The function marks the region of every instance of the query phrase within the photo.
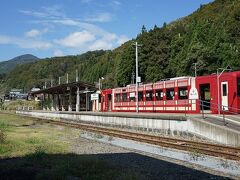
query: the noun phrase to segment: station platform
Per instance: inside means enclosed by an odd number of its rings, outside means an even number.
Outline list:
[[[64,114],[66,113],[69,114],[81,114],[99,116],[97,115],[106,116],[119,117],[140,118],[168,120],[186,121],[188,117],[189,118],[194,118],[199,120],[203,120],[214,124],[227,127],[227,128],[240,131],[240,114],[238,115],[225,115],[225,120],[224,122],[223,115],[219,114],[221,115],[206,113],[204,114],[204,118],[202,114],[195,114],[175,113],[148,113],[138,112],[140,113],[132,112],[103,112],[83,111],[78,112],[72,111],[54,111],[52,112]],[[48,112],[50,111],[37,110],[37,112]]]
[[[180,134],[187,134],[196,136],[208,139],[223,144],[235,146],[240,146],[240,116],[225,115],[224,121],[221,115],[204,114],[204,119],[201,114],[182,114],[178,113],[172,114],[149,113],[145,113],[105,112],[79,112],[57,111],[16,111],[17,114],[33,117],[47,119],[62,119],[66,120],[100,124],[104,125],[120,127],[125,128],[142,129],[148,131],[157,131],[169,135],[177,136]]]
[[[224,119],[223,116],[224,115],[207,114],[205,114],[204,117],[200,115],[186,115],[192,118],[198,118],[196,119],[204,121],[217,125],[222,126],[229,129],[235,130],[240,132],[240,115],[225,115]]]

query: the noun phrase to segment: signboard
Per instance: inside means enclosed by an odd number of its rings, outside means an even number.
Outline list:
[[[139,75],[137,78],[137,82],[140,83],[141,81],[141,77]]]
[[[93,94],[91,94],[91,100],[98,100],[99,98],[99,94],[95,93]]]
[[[131,92],[130,95],[130,97],[135,97],[135,92]]]
[[[191,100],[195,100],[199,99],[199,95],[197,89],[194,87],[193,86],[190,90],[189,95],[189,99]]]

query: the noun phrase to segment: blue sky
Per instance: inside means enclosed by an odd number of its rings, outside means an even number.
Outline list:
[[[143,24],[148,29],[152,28],[155,24],[160,27],[165,22],[170,22],[190,14],[200,7],[200,4],[205,4],[213,1],[211,0],[129,0],[33,0],[2,0],[0,8],[0,20],[1,24],[0,33],[0,61],[10,59],[16,56],[28,53],[35,55],[41,58],[56,56],[80,54],[89,50],[106,49],[114,49],[126,41],[135,37],[140,31]]]

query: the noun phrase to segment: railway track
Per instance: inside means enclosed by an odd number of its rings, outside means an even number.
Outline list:
[[[110,136],[122,138],[151,144],[158,145],[164,147],[171,148],[197,153],[228,159],[240,161],[240,148],[216,144],[206,143],[180,139],[167,137],[157,136],[146,134],[127,131],[110,128],[101,127],[94,125],[80,123],[63,121],[49,120],[48,121],[49,123],[76,128],[91,132],[98,133]]]

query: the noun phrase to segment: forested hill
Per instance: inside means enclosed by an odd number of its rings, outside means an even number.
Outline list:
[[[17,65],[24,64],[32,62],[35,62],[39,60],[39,58],[30,54],[26,54],[24,55],[18,56],[12,59],[5,61],[0,62],[0,74],[6,74],[16,67]]]
[[[170,77],[188,75],[193,75],[192,63],[198,63],[198,74],[203,74],[216,73],[217,68],[229,66],[236,70],[240,68],[240,0],[217,0],[212,3],[202,6],[195,12],[187,17],[175,21],[169,24],[165,24],[160,28],[155,26],[150,31],[143,28],[139,35],[134,39],[111,51],[102,51],[88,52],[84,54],[76,56],[57,57],[19,66],[12,71],[7,77],[3,86],[7,89],[11,87],[30,89],[33,86],[42,86],[44,81],[52,78],[57,80],[59,76],[65,76],[66,72],[70,73],[70,79],[73,80],[75,75],[75,69],[78,69],[80,73],[80,80],[88,82],[97,82],[98,78],[103,76],[105,78],[103,82],[104,87],[113,87],[125,85],[130,83],[132,74],[135,70],[135,50],[132,44],[136,40],[142,45],[139,49],[139,72],[144,82],[151,82]]]

